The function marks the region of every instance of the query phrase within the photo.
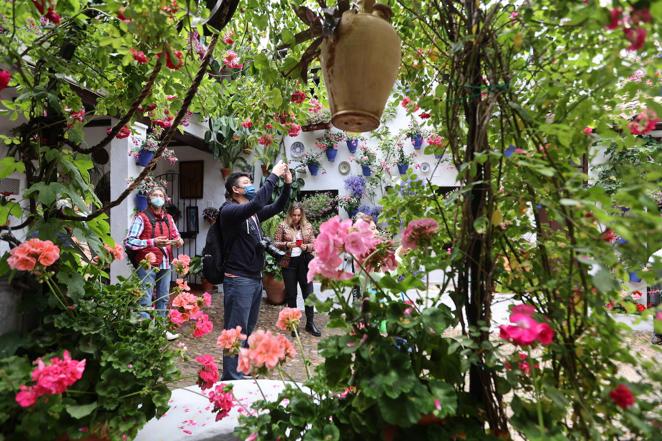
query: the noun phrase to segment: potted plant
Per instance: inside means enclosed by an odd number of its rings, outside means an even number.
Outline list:
[[[305,197],[302,201],[302,205],[308,221],[311,223],[316,234],[319,232],[319,225],[334,216],[338,214],[338,200],[330,193],[323,192]]]
[[[306,152],[305,151],[300,160],[303,165],[307,166],[312,176],[317,176],[319,172],[321,164],[319,160],[321,153]]]
[[[338,196],[337,199],[338,206],[346,211],[349,217],[352,218],[357,214],[360,203],[360,199],[356,198],[351,195],[344,195],[342,196]]]
[[[23,280],[32,279],[29,310],[39,313],[45,320],[21,335],[20,345],[5,346],[0,361],[0,413],[4,435],[11,439],[33,440],[45,439],[44,428],[48,429],[51,438],[60,440],[79,439],[95,441],[135,437],[138,430],[151,418],[161,416],[168,410],[171,393],[168,385],[179,378],[175,363],[178,353],[169,347],[165,334],[168,324],[160,317],[140,322],[135,320],[143,290],[139,278],[134,275],[111,284],[100,282],[106,278],[105,268],[113,259],[111,252],[99,253],[99,264],[80,266],[76,250],[64,248],[58,249],[57,260],[46,267],[40,265],[32,271],[17,271],[10,277]],[[40,247],[55,247],[51,242],[37,240]],[[29,246],[30,252],[39,252],[36,244]],[[2,276],[8,276],[6,264]]]
[[[337,155],[338,149],[338,143],[345,139],[345,135],[341,132],[336,132],[326,131],[322,137],[316,139],[315,145],[326,153],[327,158],[330,162],[334,162]]]
[[[441,159],[443,156],[444,139],[439,135],[435,133],[433,133],[428,136],[427,141],[428,145],[432,147],[434,156],[437,159]]]
[[[328,130],[331,126],[331,113],[329,109],[323,108],[317,99],[311,99],[306,123],[301,127],[302,131],[307,132],[318,130]]]
[[[267,296],[267,300],[270,304],[277,305],[282,305],[285,301],[285,287],[282,276],[282,269],[274,257],[265,252],[265,265],[263,271],[263,283]],[[262,223],[262,229],[265,237],[274,238],[278,226],[284,219],[282,215],[278,215],[273,217]]]
[[[413,118],[409,124],[407,128],[402,131],[403,135],[411,140],[412,144],[416,150],[420,150],[423,144],[425,132],[417,122]]]
[[[382,207],[377,205],[363,204],[358,207],[358,211],[364,213],[364,214],[372,216],[373,219],[376,224],[378,221],[379,216],[382,210]]]
[[[138,144],[134,143],[129,153],[135,160],[136,164],[143,167],[147,166],[153,158],[155,153],[158,148],[158,141],[152,133],[148,134],[143,142]]]
[[[405,153],[404,143],[399,139],[395,144],[395,157],[394,159],[398,169],[400,175],[404,175],[407,171],[413,160],[413,153]]]
[[[344,184],[345,188],[351,196],[359,200],[364,196],[366,190],[367,184],[366,179],[362,176],[349,176],[344,180]]]
[[[148,134],[145,140],[141,143],[134,143],[128,154],[134,158],[137,165],[144,167],[148,165],[153,158],[155,153],[158,148],[158,142],[157,137],[161,129],[157,127],[158,130]],[[160,158],[167,160],[172,166],[176,163],[178,159],[175,154],[174,150],[166,148]]]
[[[203,218],[208,224],[212,225],[216,222],[218,215],[219,211],[217,208],[213,207],[208,207],[203,210],[202,214]]]
[[[137,193],[135,197],[135,205],[137,211],[142,211],[146,209],[148,205],[148,194],[156,187],[166,188],[166,182],[162,179],[157,179],[150,176],[147,176],[136,188]],[[130,184],[134,179],[129,179]]]
[[[346,144],[348,149],[351,154],[355,154],[360,141],[361,142],[365,142],[365,138],[359,134],[351,132],[346,132],[345,136]]]
[[[245,158],[251,153],[251,149],[249,141],[250,133],[248,128],[242,126],[238,118],[227,116],[216,118],[210,118],[208,123],[209,127],[204,136],[205,142],[207,142],[214,157],[220,160],[224,166],[221,170],[225,179],[236,166],[242,169],[248,168],[248,164]]]
[[[362,169],[362,174],[367,177],[371,175],[371,171],[376,162],[376,156],[375,152],[370,149],[367,145],[362,143],[359,147],[359,152],[355,159],[358,162]]]

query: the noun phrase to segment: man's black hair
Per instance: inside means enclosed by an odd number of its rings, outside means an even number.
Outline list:
[[[242,177],[247,177],[251,180],[251,175],[247,173],[243,172],[232,172],[226,180],[225,185],[226,193],[224,198],[229,199],[233,196],[233,187],[237,186],[237,181]]]

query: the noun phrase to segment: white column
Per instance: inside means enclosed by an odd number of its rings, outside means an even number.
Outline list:
[[[128,155],[133,143],[141,143],[145,139],[147,126],[135,122],[132,128],[133,135],[124,139],[112,139],[110,147],[110,162],[111,200],[115,200],[127,187],[129,178],[136,178],[143,168],[135,164],[135,159]],[[125,199],[122,203],[110,210],[110,222],[111,234],[116,243],[122,243],[126,236],[134,215],[135,205],[135,199],[133,194]],[[125,258],[124,260],[112,262],[110,270],[111,283],[116,283],[118,276],[128,276],[133,269],[131,263]],[[117,123],[114,119],[112,124]]]

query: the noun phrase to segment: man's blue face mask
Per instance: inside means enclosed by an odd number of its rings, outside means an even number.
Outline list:
[[[253,200],[256,194],[256,190],[255,185],[251,184],[246,186],[242,187],[244,190],[244,196],[249,200]]]

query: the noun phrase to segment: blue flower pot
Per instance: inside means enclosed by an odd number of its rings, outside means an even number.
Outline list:
[[[639,283],[643,280],[638,276],[637,272],[629,272],[629,278],[630,282],[637,283]]]
[[[143,167],[147,166],[153,158],[154,157],[154,153],[155,152],[143,149],[139,152],[137,159],[136,157],[136,164]]]
[[[400,175],[404,175],[407,171],[409,166],[408,164],[397,164],[397,167]]]
[[[319,164],[308,164],[308,168],[312,176],[317,176],[320,168]]]
[[[371,170],[369,166],[362,165],[362,174],[367,177],[371,176]]]
[[[328,158],[329,162],[334,162],[336,158],[338,151],[336,148],[327,148],[325,152],[326,152],[327,160]]]
[[[420,150],[423,144],[423,136],[419,134],[418,135],[412,136],[411,139],[412,144],[415,150]]]
[[[350,218],[354,218],[358,212],[358,209],[348,210],[348,214]]]
[[[139,211],[143,211],[147,208],[148,204],[148,199],[146,195],[140,194],[136,194],[135,198],[135,202],[136,210]]]
[[[353,154],[356,152],[358,146],[359,140],[357,139],[348,138],[346,141],[347,147],[350,153]]]

